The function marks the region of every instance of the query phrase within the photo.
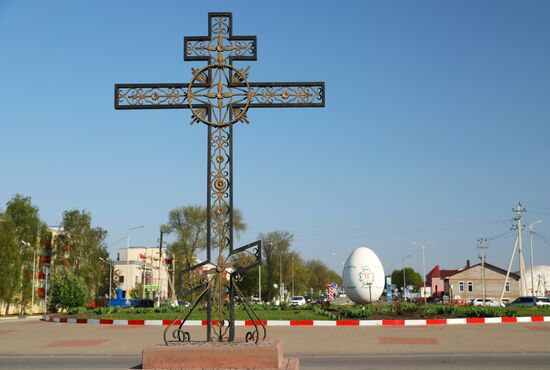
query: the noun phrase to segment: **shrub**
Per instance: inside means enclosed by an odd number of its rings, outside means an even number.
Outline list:
[[[83,280],[70,271],[64,268],[61,268],[52,275],[51,285],[49,290],[50,302],[51,306],[60,309],[70,310],[70,309],[83,306],[89,301],[89,294],[87,289]]]
[[[111,314],[109,313],[113,312],[113,307],[98,307],[100,308],[96,308],[92,311],[98,315],[102,315]]]
[[[69,315],[70,314],[78,314],[84,312],[85,312],[88,310],[84,307],[74,307],[68,310]]]
[[[506,311],[496,308],[497,309],[490,307],[485,307],[479,306],[481,307],[469,307],[465,309],[464,314],[468,317],[489,317],[502,316],[502,314]]]
[[[384,314],[393,313],[397,312],[397,305],[393,304],[384,304],[376,307],[376,312],[380,314]]]
[[[320,315],[329,317],[330,319],[334,320],[338,319],[338,316],[322,308],[320,308],[316,306],[314,306],[313,309],[314,312]]]
[[[396,309],[397,313],[401,314],[414,313],[419,311],[419,306],[415,304],[411,303],[399,303],[396,305]]]
[[[359,306],[355,307],[352,307],[344,312],[343,313],[343,317],[352,319],[356,319],[367,318],[371,316],[372,316],[373,310],[371,306]]]
[[[508,308],[504,309],[504,317],[513,317],[517,316],[517,310],[516,310],[512,308]]]
[[[454,316],[459,310],[458,306],[452,305],[438,305],[437,308],[437,313],[440,315],[450,316]]]

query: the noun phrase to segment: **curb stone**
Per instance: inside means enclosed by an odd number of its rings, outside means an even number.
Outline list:
[[[321,326],[326,327],[331,326],[415,326],[438,325],[463,325],[516,323],[550,322],[550,316],[529,316],[525,317],[503,317],[469,318],[431,319],[397,320],[293,320],[264,320],[262,321],[265,326]],[[153,326],[168,326],[173,320],[122,320],[100,319],[85,319],[63,318],[47,316],[43,316],[42,320],[55,323],[66,323],[96,325],[130,325]],[[207,326],[206,320],[188,320],[184,326]],[[235,320],[235,326],[254,326],[253,320]],[[182,320],[177,320],[174,324],[179,325]],[[259,324],[258,320],[255,324]]]

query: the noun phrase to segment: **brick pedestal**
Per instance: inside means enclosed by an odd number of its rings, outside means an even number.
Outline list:
[[[144,348],[142,358],[142,369],[150,369],[207,370],[237,369],[290,370],[299,370],[299,362],[298,358],[287,359],[283,358],[283,348],[281,340],[256,344],[240,343],[225,343],[191,342],[173,346],[157,346]]]

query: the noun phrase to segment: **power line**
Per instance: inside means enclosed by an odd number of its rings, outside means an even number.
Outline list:
[[[530,211],[531,214],[538,215],[550,215],[550,213],[542,212],[534,212]]]
[[[429,231],[450,230],[457,230],[484,225],[490,225],[508,222],[505,220],[492,220],[490,221],[485,221],[473,223],[466,223],[458,224],[454,223],[450,224],[448,223],[444,224],[428,225],[418,228],[403,229],[395,233],[412,233]],[[329,229],[325,228],[323,229],[289,230],[293,235],[320,233],[351,232],[357,231],[361,232],[366,231],[370,232],[373,231],[375,235],[381,234],[394,233],[393,231],[388,231],[388,229],[383,227],[366,229],[367,228],[359,228],[343,229]],[[344,235],[344,237],[361,237],[365,234],[357,235]],[[254,233],[254,231],[250,229],[249,233]]]
[[[485,242],[496,240],[503,238],[512,234],[512,230],[510,230],[506,232],[495,236],[493,237],[485,238]]]
[[[550,237],[543,235],[533,231],[532,234],[536,236],[538,239],[542,241],[549,246],[550,246]]]
[[[414,229],[395,231],[381,232],[377,232],[366,234],[347,235],[335,236],[318,237],[310,238],[303,238],[295,239],[295,241],[314,241],[318,240],[341,239],[350,239],[359,238],[374,237],[378,237],[409,234],[429,232],[446,231],[455,230],[459,230],[482,225],[478,223],[477,224],[473,224],[458,226],[437,227],[424,229]],[[498,221],[486,223],[487,224],[497,224],[503,222],[500,220]]]

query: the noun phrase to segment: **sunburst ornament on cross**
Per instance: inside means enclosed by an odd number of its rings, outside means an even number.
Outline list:
[[[237,122],[248,123],[248,111],[252,108],[274,108],[325,107],[325,82],[249,82],[249,67],[239,69],[233,65],[233,61],[254,61],[258,58],[256,36],[234,36],[231,13],[208,13],[209,28],[207,36],[189,36],[184,38],[184,61],[207,61],[207,66],[192,70],[192,79],[187,83],[115,84],[115,109],[190,109],[192,114],[191,123],[205,123],[208,127],[207,198],[207,224],[206,259],[200,263],[179,272],[178,281],[181,287],[183,274],[192,270],[212,266],[198,284],[186,292],[199,292],[198,298],[182,319],[176,318],[165,331],[164,340],[167,345],[191,340],[190,334],[183,330],[183,324],[201,300],[206,299],[207,307],[207,341],[235,341],[234,309],[236,296],[243,298],[243,306],[255,327],[245,335],[246,340],[257,342],[265,337],[265,327],[250,305],[246,303],[237,285],[244,274],[261,263],[261,240],[239,248],[233,248],[233,165],[232,127]],[[231,268],[229,259],[239,253],[252,254],[254,262],[244,267]],[[218,251],[215,261],[212,255],[213,249]]]

